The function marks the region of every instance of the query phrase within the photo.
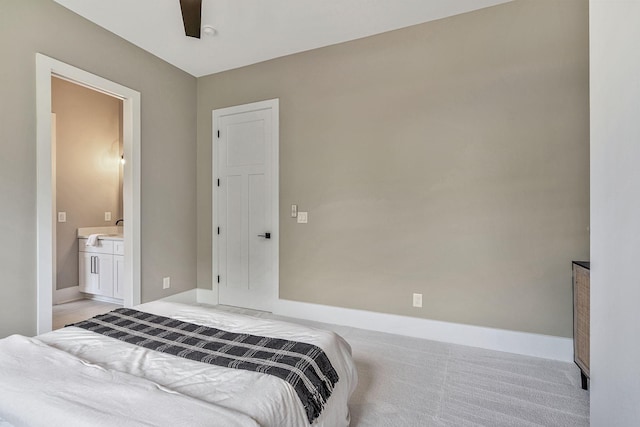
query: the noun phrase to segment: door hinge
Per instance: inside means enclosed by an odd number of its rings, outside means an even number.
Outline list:
[[[217,133],[217,137],[220,138],[220,132],[218,129]]]
[[[219,188],[220,184],[220,179],[217,179],[217,185]]]
[[[217,227],[217,233],[219,236],[220,232],[220,227]]]
[[[218,275],[217,278],[217,283],[220,283],[220,275]]]

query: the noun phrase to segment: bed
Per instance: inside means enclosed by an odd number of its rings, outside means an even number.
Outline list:
[[[205,363],[137,345],[89,330],[85,323],[82,327],[72,326],[31,338],[16,335],[0,340],[0,427],[79,426],[229,426],[290,426],[339,427],[349,425],[348,399],[358,382],[349,344],[335,333],[280,321],[240,315],[198,306],[158,301],[134,307],[136,312],[147,313],[176,321],[250,336],[267,337],[315,346],[321,350],[337,375],[329,395],[323,400],[319,412],[311,416],[297,385],[262,369],[252,371]]]

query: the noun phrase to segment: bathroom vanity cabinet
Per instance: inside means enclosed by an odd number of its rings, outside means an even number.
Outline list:
[[[86,246],[87,238],[79,238],[79,291],[85,293],[100,296],[118,299],[123,299],[124,263],[124,246],[122,240],[112,239],[99,239],[96,246]]]

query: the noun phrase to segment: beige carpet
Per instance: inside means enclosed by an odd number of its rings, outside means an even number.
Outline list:
[[[363,427],[494,426],[589,426],[589,393],[581,389],[579,370],[574,364],[493,351],[347,327],[275,316],[265,313],[217,305],[219,309],[261,317],[275,318],[336,331],[351,344],[359,378],[358,386],[349,403],[352,416],[351,426]]]

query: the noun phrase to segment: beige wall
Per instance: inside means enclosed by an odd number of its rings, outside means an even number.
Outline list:
[[[116,220],[122,217],[122,193],[120,177],[122,145],[120,120],[122,107],[121,100],[58,78],[52,78],[52,112],[56,113],[56,203],[58,212],[66,212],[66,222],[56,224],[56,242],[57,290],[78,285],[78,251],[77,228],[84,227],[114,225]],[[111,212],[112,220],[104,221],[104,212]]]
[[[310,224],[298,226],[284,214],[281,218],[281,298],[562,336],[571,336],[570,260],[588,258],[588,70],[587,1],[524,0],[336,46],[307,52],[197,80],[48,0],[3,0],[0,16],[0,54],[6,67],[0,67],[0,140],[3,148],[0,170],[0,335],[35,332],[36,169],[35,148],[35,52],[40,52],[142,92],[142,290],[144,302],[193,287],[196,277],[201,288],[211,287],[211,109],[272,98],[281,99],[281,212],[287,212],[291,202],[310,212]],[[424,293],[424,308],[415,309],[410,306],[412,292]],[[161,277],[172,276],[171,292],[161,291]],[[24,31],[25,22],[38,31]]]
[[[39,52],[141,92],[141,171],[142,211],[141,244],[142,300],[147,301],[195,287],[196,263],[196,178],[194,169],[196,152],[196,79],[78,16],[50,0],[2,0],[0,4],[0,55],[3,65],[0,69],[0,142],[2,149],[0,160],[0,301],[0,336],[16,333],[35,334],[36,328],[36,141],[35,54]],[[162,291],[162,276],[171,276],[172,289]]]
[[[280,298],[565,337],[572,335],[571,260],[589,258],[588,2],[580,0],[521,0],[510,3],[352,42],[298,54],[198,79],[198,282],[200,287],[211,287],[211,110],[271,98],[280,98]],[[309,224],[299,225],[286,214],[293,202],[309,214]],[[424,308],[411,307],[413,292],[423,293]]]

